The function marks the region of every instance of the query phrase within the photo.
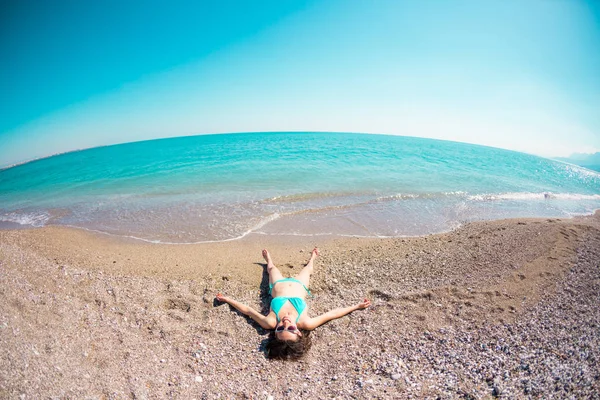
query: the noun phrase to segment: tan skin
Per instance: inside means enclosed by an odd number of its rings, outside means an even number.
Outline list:
[[[279,323],[273,309],[265,316],[254,309],[219,293],[215,296],[218,301],[228,303],[242,313],[250,317],[265,329],[275,329],[282,324],[286,330],[274,332],[278,339],[296,341],[303,334],[297,329],[312,330],[330,321],[344,316],[354,311],[368,308],[372,303],[367,299],[351,306],[335,309],[313,318],[308,316],[308,306],[302,313],[296,324],[298,313],[289,301],[284,304],[279,312]],[[282,296],[287,297],[299,297],[306,300],[307,293],[303,286],[296,282],[280,282],[274,286],[271,294],[273,298]],[[305,286],[309,288],[310,277],[313,271],[313,263],[320,253],[316,247],[312,252],[307,264],[295,278],[302,282]],[[261,252],[267,264],[267,269],[270,284],[284,278],[279,270],[274,264],[267,249]],[[289,331],[289,326],[296,326],[297,330]]]

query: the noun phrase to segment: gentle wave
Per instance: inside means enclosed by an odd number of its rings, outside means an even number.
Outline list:
[[[365,205],[374,203],[407,200],[432,199],[439,199],[453,197],[464,197],[468,193],[461,191],[454,191],[452,192],[424,193],[401,193],[374,197],[376,196],[371,192],[341,192],[307,193],[279,196],[274,197],[261,200],[262,203],[296,203],[309,201],[313,200],[330,199],[334,198],[339,199],[347,199],[347,203],[336,205],[329,205],[312,209],[306,209],[296,211],[301,212],[321,211],[327,209],[334,209]]]
[[[489,194],[471,195],[467,197],[468,200],[473,201],[484,201],[507,200],[547,200],[551,199],[581,201],[579,200],[600,200],[600,194],[591,195],[567,193],[549,193],[547,192],[541,193],[515,192],[513,193]]]
[[[311,199],[312,200],[339,197],[347,200],[342,204],[315,204],[294,210],[281,210],[262,217],[258,223],[246,232],[240,235],[240,238],[259,229],[270,222],[281,217],[306,214],[321,213],[329,211],[349,209],[363,207],[375,204],[425,200],[463,200],[478,202],[515,200],[520,201],[558,200],[577,201],[600,201],[600,194],[554,193],[544,192],[540,193],[520,192],[494,193],[470,195],[462,191],[449,192],[429,193],[418,194],[404,193],[385,196],[381,196],[365,200],[365,193],[342,193],[313,193],[283,196],[261,200],[262,204],[272,201],[286,203]],[[15,211],[0,215],[0,221],[8,222],[37,227],[41,227],[53,222],[60,222],[60,215],[46,211]]]
[[[257,234],[264,234],[257,231],[267,224],[281,217],[279,214],[275,213],[264,218],[257,224],[240,235],[230,238],[215,240],[204,240],[189,242],[175,242],[164,240],[143,238],[135,235],[120,234],[84,227],[73,225],[64,225],[72,228],[81,229],[88,231],[111,236],[128,238],[154,244],[181,245],[206,244],[207,243],[216,243],[234,241],[242,239],[250,234],[256,233]]]
[[[463,197],[468,193],[461,191],[453,191],[451,192],[423,193],[416,194],[406,193],[401,193],[393,195],[383,196],[377,198],[373,201],[380,202],[402,200],[425,199],[431,199],[451,197]]]
[[[1,215],[0,216],[0,221],[4,222],[8,222],[36,227],[41,227],[45,226],[49,222],[52,217],[49,213],[45,212],[13,212]]]
[[[372,192],[313,192],[309,193],[299,193],[295,194],[285,195],[276,196],[262,200],[262,202],[267,203],[292,203],[323,199],[336,198],[359,197],[373,195]]]

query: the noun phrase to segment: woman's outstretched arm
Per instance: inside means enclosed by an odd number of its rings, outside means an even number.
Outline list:
[[[226,303],[232,306],[243,314],[248,316],[258,323],[262,327],[265,329],[273,329],[274,327],[273,319],[263,315],[251,307],[218,293],[215,298],[219,301]]]
[[[335,319],[340,318],[352,312],[360,309],[364,309],[368,308],[371,304],[369,299],[366,298],[362,301],[354,305],[348,307],[335,309],[316,317],[310,319],[304,324],[304,328],[311,330],[316,328],[330,321]]]

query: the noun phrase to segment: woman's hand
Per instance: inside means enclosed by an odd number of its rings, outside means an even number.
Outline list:
[[[370,307],[371,303],[369,299],[365,298],[363,301],[357,304],[357,308],[360,309],[365,309],[369,307]]]
[[[215,297],[217,301],[225,303],[227,303],[227,301],[228,299],[220,293],[218,293]]]

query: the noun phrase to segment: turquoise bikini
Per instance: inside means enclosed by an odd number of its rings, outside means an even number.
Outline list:
[[[302,312],[306,309],[307,305],[304,299],[297,297],[286,297],[280,296],[272,299],[271,304],[271,308],[274,312],[278,323],[280,320],[278,315],[281,309],[288,300],[292,305],[298,312],[298,316],[296,320],[296,324],[299,319]],[[269,285],[269,293],[270,295],[275,284],[282,282],[291,282],[300,283],[311,297],[313,296],[310,291],[302,282],[295,278],[286,278],[277,281]]]

